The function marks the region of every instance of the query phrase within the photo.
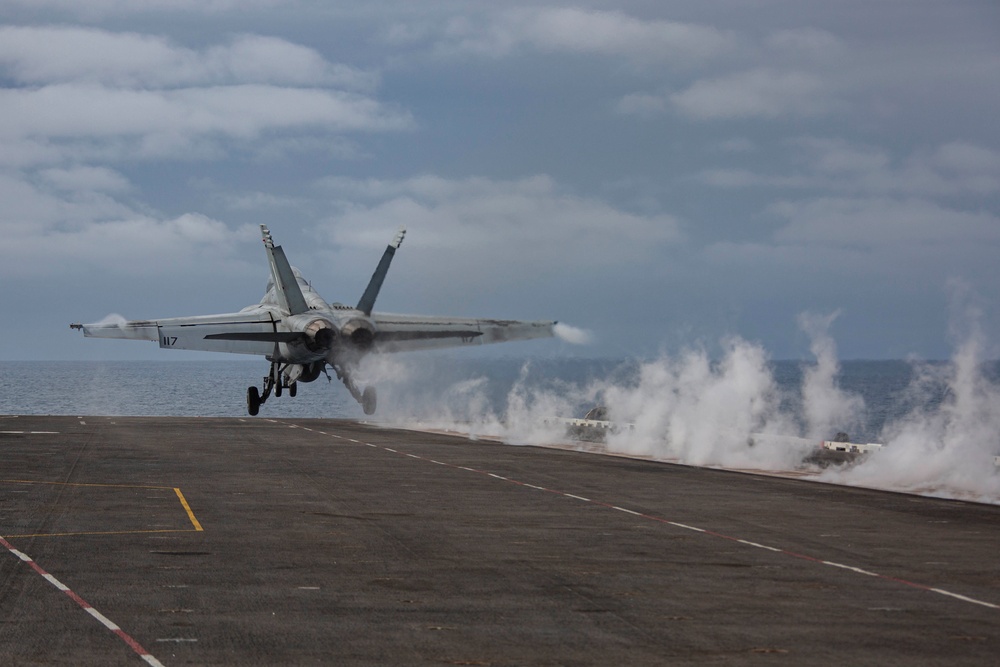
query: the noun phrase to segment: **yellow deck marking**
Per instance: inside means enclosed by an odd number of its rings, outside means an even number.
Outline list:
[[[182,493],[180,488],[175,487],[174,490],[182,505],[186,511],[196,531],[201,532],[204,530],[195,516]]]
[[[98,531],[78,532],[56,533],[20,534],[14,534],[4,535],[5,538],[24,538],[47,537],[70,536],[97,535],[120,535],[143,534],[175,533],[186,532],[196,532],[195,530],[187,529],[158,529],[156,530],[136,530],[114,531]]]
[[[91,483],[71,483],[31,480],[19,480],[3,479],[0,483],[36,484],[45,485],[53,485],[91,487],[124,488],[149,489],[171,490],[175,487],[163,486],[139,485],[115,484]]]
[[[0,483],[51,485],[87,487],[120,488],[140,489],[173,490],[187,514],[193,526],[193,529],[167,529],[147,530],[99,531],[6,535],[6,537],[26,538],[31,537],[94,535],[115,535],[161,533],[188,532],[204,532],[203,528],[187,502],[180,488],[165,486],[141,485],[91,483],[72,483],[30,480],[0,480]]]

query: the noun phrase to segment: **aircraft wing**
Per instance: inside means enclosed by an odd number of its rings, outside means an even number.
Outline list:
[[[73,324],[72,328],[81,329],[86,337],[126,339],[156,341],[161,348],[264,355],[272,354],[277,342],[287,342],[302,334],[277,331],[277,322],[270,310],[254,308],[239,313],[133,321],[108,321],[92,324]]]
[[[372,315],[377,332],[374,345],[377,352],[397,352],[436,349],[552,337],[555,321],[528,321],[377,314]]]

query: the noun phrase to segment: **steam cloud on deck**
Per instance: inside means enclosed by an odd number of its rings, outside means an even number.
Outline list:
[[[857,432],[868,422],[864,398],[839,387],[840,368],[835,342],[828,330],[838,313],[826,315],[803,314],[798,325],[810,337],[813,360],[804,366],[799,384],[792,392],[779,386],[771,360],[761,346],[735,336],[722,341],[723,356],[713,360],[705,349],[697,348],[612,370],[607,376],[579,382],[534,377],[532,363],[525,364],[500,401],[490,394],[490,379],[484,376],[448,383],[438,391],[413,393],[427,372],[409,373],[396,359],[380,358],[366,370],[396,388],[386,414],[392,421],[500,438],[511,444],[547,444],[567,441],[565,425],[553,417],[579,416],[582,406],[605,405],[612,421],[630,426],[607,434],[607,451],[700,465],[776,470],[802,469],[811,450],[838,431]],[[944,364],[912,361],[912,381],[897,399],[908,408],[885,421],[876,435],[885,447],[851,465],[812,469],[818,480],[1000,504],[1000,470],[993,463],[1000,450],[1000,385],[988,377],[983,337],[974,318],[965,324],[968,334],[958,342],[951,360]],[[755,434],[751,447],[747,435]]]

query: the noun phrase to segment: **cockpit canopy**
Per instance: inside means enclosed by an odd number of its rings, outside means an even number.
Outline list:
[[[301,290],[304,292],[308,290],[312,292],[312,287],[304,277],[300,270],[295,267],[291,267],[294,276]],[[275,285],[273,276],[269,276],[264,293],[269,293],[273,290]]]
[[[312,287],[310,283],[306,280],[299,269],[291,267],[292,272],[307,304],[311,309],[330,308],[326,303]],[[273,276],[270,275],[266,285],[265,294],[260,303],[270,305],[281,305],[275,292],[275,284]]]

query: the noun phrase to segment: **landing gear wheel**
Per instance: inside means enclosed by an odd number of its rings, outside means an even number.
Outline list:
[[[247,391],[247,407],[249,415],[254,416],[258,415],[261,402],[258,388],[255,386],[250,386]]]
[[[279,381],[275,383],[274,388],[274,395],[279,398],[282,394],[282,383]]]
[[[293,383],[288,387],[289,391],[289,396],[291,397],[295,397],[297,393],[297,382]]]
[[[377,398],[375,387],[367,387],[363,392],[361,402],[363,410],[366,415],[370,415],[374,414],[376,410]]]

